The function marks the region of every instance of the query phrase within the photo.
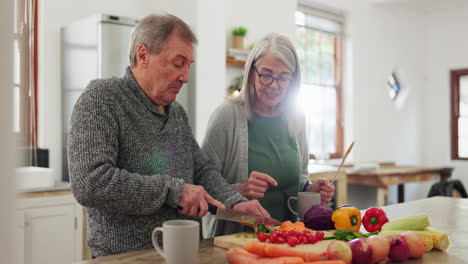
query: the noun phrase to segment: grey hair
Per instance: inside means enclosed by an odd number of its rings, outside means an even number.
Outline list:
[[[197,44],[197,39],[195,35],[188,25],[181,19],[171,14],[157,15],[152,14],[145,17],[140,21],[132,33],[129,51],[129,56],[131,68],[135,67],[137,63],[137,49],[140,44],[147,46],[152,53],[159,54],[166,45],[167,40],[170,34],[176,29],[177,29],[183,39],[190,41],[193,44]]]
[[[287,119],[289,135],[293,137],[297,136],[301,128],[304,124],[304,120],[296,100],[300,88],[301,80],[301,76],[300,63],[294,46],[286,36],[274,33],[270,33],[265,36],[256,43],[253,49],[249,54],[244,69],[244,75],[242,87],[239,96],[229,100],[233,103],[243,104],[245,113],[248,120],[252,119],[254,108],[256,101],[256,94],[254,84],[254,69],[265,55],[270,55],[278,59],[288,66],[293,73],[293,80],[288,89],[286,96],[280,104],[280,110],[285,114],[283,118]]]

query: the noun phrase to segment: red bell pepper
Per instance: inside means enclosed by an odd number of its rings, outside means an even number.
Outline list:
[[[362,220],[363,225],[368,232],[371,232],[380,231],[382,226],[389,221],[383,209],[372,207],[368,208]]]

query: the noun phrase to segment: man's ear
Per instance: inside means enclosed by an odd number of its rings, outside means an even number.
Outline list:
[[[137,48],[136,54],[137,64],[138,65],[146,66],[148,64],[150,52],[147,46],[143,44],[140,44]]]

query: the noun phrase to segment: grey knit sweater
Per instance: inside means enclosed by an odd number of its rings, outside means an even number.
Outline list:
[[[172,219],[194,219],[200,222],[199,218],[180,214],[176,207],[181,198],[184,183],[202,185],[213,197],[230,207],[237,202],[247,200],[229,185],[201,151],[192,134],[185,111],[176,101],[166,107],[167,116],[158,112],[155,106],[143,92],[128,67],[125,77],[92,81],[77,101],[72,115],[68,140],[68,155],[71,187],[76,200],[88,209],[88,245],[93,256],[102,256],[143,249],[152,248],[151,233],[154,228],[162,225],[164,221]]]

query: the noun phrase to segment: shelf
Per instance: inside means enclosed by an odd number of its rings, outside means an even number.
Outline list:
[[[243,67],[245,65],[245,61],[237,60],[231,57],[226,57],[226,64],[229,65],[240,67]]]

